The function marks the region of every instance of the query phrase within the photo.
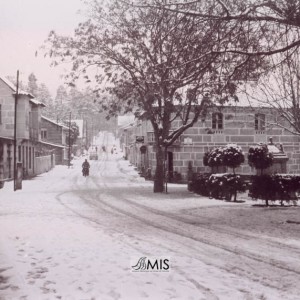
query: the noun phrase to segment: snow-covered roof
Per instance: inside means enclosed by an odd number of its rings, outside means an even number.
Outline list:
[[[65,146],[57,144],[47,142],[43,141],[40,141],[40,143],[50,146],[61,148],[65,148]]]
[[[63,128],[64,129],[70,129],[68,127],[60,123],[58,123],[55,121],[48,118],[44,116],[41,116],[41,118],[45,120],[58,126]]]
[[[11,137],[9,137],[1,136],[0,134],[0,139],[15,140]]]
[[[25,91],[19,89],[18,92],[19,95],[24,95],[29,97],[30,98],[30,102],[36,105],[39,105],[44,107],[47,106],[43,103],[33,98],[35,97],[32,94]],[[0,76],[0,79],[14,92],[12,93],[16,93],[16,86],[8,80],[3,76]]]
[[[0,76],[0,79],[11,89],[12,89],[13,92],[16,93],[16,86],[8,80],[3,76]],[[32,94],[25,91],[19,89],[18,92],[21,95],[25,95],[31,98],[32,99],[35,97]]]
[[[120,127],[128,126],[129,125],[133,123],[134,123],[135,119],[135,116],[133,115],[125,115],[121,116],[118,116],[117,121],[117,125]]]
[[[43,103],[39,101],[34,99],[30,99],[30,102],[36,105],[39,105],[45,107],[47,106]]]
[[[62,125],[58,123],[53,120],[50,119],[44,116],[41,116],[41,118],[56,125],[60,126]]]

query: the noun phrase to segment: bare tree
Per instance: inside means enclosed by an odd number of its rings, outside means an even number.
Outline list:
[[[52,56],[54,65],[68,61],[72,62],[73,70],[66,78],[72,82],[82,76],[88,84],[94,86],[95,95],[110,115],[115,115],[121,112],[135,111],[137,116],[142,116],[151,122],[154,131],[156,155],[156,169],[154,185],[154,192],[162,192],[164,176],[164,150],[174,142],[184,131],[193,126],[199,117],[205,118],[207,108],[214,101],[225,102],[231,97],[235,98],[236,87],[239,80],[246,80],[248,76],[255,76],[259,73],[261,64],[260,58],[244,57],[237,54],[222,51],[223,47],[236,43],[245,48],[250,47],[254,48],[260,36],[251,37],[235,24],[228,24],[209,19],[203,20],[196,17],[188,17],[181,13],[155,7],[137,7],[119,0],[114,0],[107,3],[94,1],[91,7],[91,19],[79,25],[73,37],[64,37],[51,32],[48,39],[48,53]],[[182,125],[175,127],[172,121],[180,119]]]
[[[235,52],[241,55],[256,56],[267,56],[287,51],[296,48],[300,47],[300,4],[299,0],[245,0],[241,1],[237,0],[217,0],[213,1],[199,0],[189,0],[185,1],[181,0],[143,0],[143,4],[137,3],[133,4],[142,7],[150,6],[168,10],[177,13],[181,13],[188,17],[195,17],[201,20],[217,20],[223,24],[230,24],[236,28],[241,32],[241,28],[250,35],[258,35],[261,37],[256,48],[247,48],[234,44],[230,48],[226,42],[224,49],[218,49],[217,51]]]
[[[277,67],[260,78],[258,82],[256,82],[254,87],[250,87],[248,83],[243,92],[247,95],[250,104],[256,103],[256,105],[272,108],[274,112],[275,122],[276,125],[296,135],[300,135],[300,64],[299,60],[300,54],[298,49],[291,54],[288,52],[273,57],[273,64],[280,62]]]

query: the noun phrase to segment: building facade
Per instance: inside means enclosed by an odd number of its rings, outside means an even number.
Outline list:
[[[241,147],[246,155],[250,147],[262,143],[268,143],[271,137],[274,144],[279,148],[283,148],[288,157],[286,168],[281,172],[294,173],[300,173],[300,151],[299,144],[300,140],[298,136],[294,135],[276,124],[280,118],[276,111],[269,108],[257,108],[237,106],[226,106],[212,109],[211,110],[204,121],[199,120],[193,127],[184,132],[180,138],[171,146],[166,149],[166,156],[165,167],[170,177],[177,177],[186,180],[189,166],[190,165],[193,171],[198,173],[211,172],[210,168],[203,165],[203,159],[204,153],[218,146],[224,146],[228,144],[236,144]],[[154,176],[156,162],[154,138],[152,127],[149,121],[141,120],[136,120],[134,125],[124,127],[120,133],[120,140],[122,141],[126,156],[130,162],[143,171],[147,170]],[[244,164],[235,171],[241,174],[254,174],[255,170],[251,169],[246,159]],[[173,129],[177,128],[181,125],[179,120],[173,121]],[[282,119],[282,125],[288,126]]]
[[[55,164],[67,164],[69,159],[69,146],[68,139],[69,127],[63,125],[43,116],[41,118],[40,132],[41,140],[41,148],[38,152],[38,155],[44,155],[43,151],[46,151],[46,153],[55,153]]]
[[[17,100],[16,131],[16,158],[17,162],[22,164],[23,178],[29,177],[36,174],[36,154],[37,150],[40,146],[40,128],[41,112],[44,104],[35,100],[31,94],[23,91],[19,91]],[[15,117],[15,100],[16,88],[10,82],[5,79],[0,77],[0,180],[2,186],[4,181],[12,179],[14,175],[14,139]]]

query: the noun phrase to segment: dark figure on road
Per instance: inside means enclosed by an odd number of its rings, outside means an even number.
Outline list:
[[[87,160],[86,158],[82,165],[82,173],[84,177],[89,176],[89,171],[90,165],[88,161]]]

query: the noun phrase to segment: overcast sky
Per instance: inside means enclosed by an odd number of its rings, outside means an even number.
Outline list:
[[[57,86],[64,82],[60,77],[61,70],[49,66],[50,62],[41,55],[35,58],[35,53],[43,43],[52,28],[58,33],[67,34],[71,34],[78,23],[85,19],[84,12],[85,6],[81,0],[0,0],[0,76],[15,75],[18,69],[20,72],[20,79],[26,83],[29,74],[32,72],[36,75],[39,83],[45,83],[54,96]]]

